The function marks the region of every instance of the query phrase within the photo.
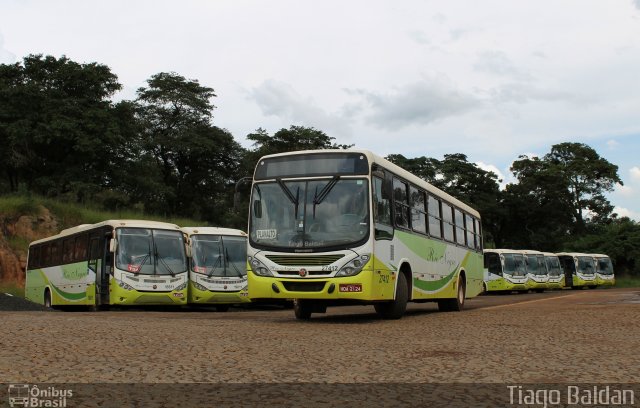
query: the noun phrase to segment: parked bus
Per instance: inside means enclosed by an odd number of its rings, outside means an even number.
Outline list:
[[[549,275],[548,273],[544,255],[542,252],[531,250],[521,250],[524,256],[527,275],[527,288],[535,291],[539,293],[544,292],[544,290],[548,288]]]
[[[527,292],[527,275],[524,256],[520,251],[509,249],[484,249],[484,290],[487,292],[509,292],[514,291]]]
[[[25,298],[48,307],[84,305],[96,306],[107,305],[184,305],[187,301],[187,261],[184,236],[177,225],[159,222],[135,220],[111,220],[91,225],[82,225],[64,230],[57,235],[32,242],[29,247],[25,288]]]
[[[252,300],[293,299],[296,319],[309,319],[312,313],[325,313],[327,306],[350,304],[373,304],[377,313],[384,318],[400,318],[404,313],[408,301],[419,302],[436,301],[441,311],[461,311],[466,298],[474,297],[482,292],[482,239],[479,213],[474,209],[392,163],[366,150],[318,150],[293,152],[265,156],[258,161],[254,174],[250,205],[248,259],[249,263],[249,296]]]
[[[565,280],[563,271],[561,267],[559,259],[557,255],[553,253],[544,252],[545,260],[547,268],[548,274],[548,289],[562,289],[564,286],[564,282]]]
[[[596,264],[596,282],[598,286],[615,286],[615,277],[612,263],[608,255],[601,254],[592,254],[595,260]]]
[[[214,305],[218,311],[227,311],[230,305],[249,302],[247,287],[247,233],[235,229],[208,227],[185,227],[181,229],[187,236],[190,258],[188,303],[194,305]]]
[[[595,270],[595,261],[592,255],[580,253],[557,253],[565,276],[565,287],[574,288],[580,288],[587,287],[594,288],[597,286]]]

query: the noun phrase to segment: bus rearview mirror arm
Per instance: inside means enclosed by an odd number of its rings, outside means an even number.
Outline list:
[[[244,177],[240,179],[236,183],[235,187],[234,196],[233,208],[236,213],[239,211],[240,200],[240,196],[239,187],[244,183],[247,181],[252,180],[252,177]]]

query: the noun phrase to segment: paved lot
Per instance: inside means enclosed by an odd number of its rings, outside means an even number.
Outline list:
[[[606,290],[561,291],[540,294],[483,296],[469,301],[463,313],[440,313],[434,304],[411,304],[404,319],[392,321],[379,320],[371,307],[328,308],[328,314],[314,314],[310,321],[295,321],[292,310],[233,310],[229,312],[193,311],[19,312],[0,312],[0,383],[291,383],[399,383],[406,384],[429,383],[640,383],[640,289],[610,289]]]

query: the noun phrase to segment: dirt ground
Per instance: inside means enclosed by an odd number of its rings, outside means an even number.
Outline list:
[[[477,384],[491,395],[492,384],[585,383],[640,383],[640,289],[599,290],[559,291],[540,294],[483,296],[467,301],[467,309],[461,313],[440,313],[433,304],[411,304],[405,318],[390,321],[379,319],[370,307],[329,308],[327,314],[314,314],[310,321],[295,321],[292,310],[272,309],[232,310],[228,312],[128,310],[93,312],[0,312],[0,383],[97,383],[150,384],[202,383],[258,387],[283,385],[289,390],[309,384],[342,387],[351,384],[365,384],[376,389],[392,387],[397,391],[393,405],[399,405],[402,387],[430,384]],[[444,401],[455,402],[459,395],[452,391]],[[333,399],[326,397],[322,406],[331,406]],[[268,399],[283,404],[287,398]],[[375,406],[385,400],[376,398],[371,405]],[[365,396],[377,395],[365,390]],[[379,395],[390,395],[388,389]]]

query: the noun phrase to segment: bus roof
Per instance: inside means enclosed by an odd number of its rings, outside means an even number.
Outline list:
[[[245,237],[248,235],[243,231],[229,228],[213,227],[184,227],[180,229],[189,236],[194,235],[202,234],[213,235],[241,236]]]
[[[114,228],[121,227],[144,228],[166,229],[171,230],[180,230],[180,227],[174,224],[156,221],[138,220],[107,220],[94,224],[83,224],[70,228],[62,230],[61,232],[55,235],[31,242],[30,246],[66,236],[72,235],[81,232],[105,226],[109,226]]]
[[[543,252],[535,250],[521,250],[518,252],[524,253],[522,254],[535,255],[544,255]]]
[[[557,254],[556,253],[546,252],[542,252],[545,257],[557,257]]]
[[[512,249],[485,249],[484,248],[483,253],[494,253],[503,254],[507,253],[514,254],[521,254],[521,251]]]
[[[591,254],[582,253],[572,252],[559,252],[561,253],[556,253],[557,256],[570,256],[574,257],[585,256],[594,256]]]
[[[360,153],[366,156],[369,162],[378,164],[411,183],[422,188],[432,194],[469,213],[479,219],[481,218],[479,212],[473,208],[452,196],[402,168],[380,156],[366,149],[322,149],[320,150],[306,150],[280,153],[276,154],[266,155],[260,158],[258,162],[267,158],[298,155],[309,154],[325,154],[329,152],[334,153]]]

